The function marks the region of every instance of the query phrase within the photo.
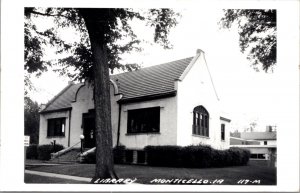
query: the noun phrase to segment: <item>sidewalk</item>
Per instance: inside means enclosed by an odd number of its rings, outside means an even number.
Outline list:
[[[44,172],[28,170],[25,170],[25,174],[28,174],[41,176],[53,178],[58,178],[67,180],[71,180],[81,182],[89,182],[87,183],[91,182],[92,179],[90,178],[74,176],[59,174]]]
[[[30,159],[26,159],[25,164],[27,166],[48,166],[55,165],[70,164],[80,164],[75,162],[59,161],[48,161],[38,160]]]

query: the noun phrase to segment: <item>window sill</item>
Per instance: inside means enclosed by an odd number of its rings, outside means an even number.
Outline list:
[[[160,134],[162,133],[158,132],[146,132],[144,133],[126,133],[125,135],[131,136],[132,135],[150,135],[155,134],[153,135]]]
[[[47,136],[47,138],[65,138],[65,136]]]
[[[226,142],[226,141],[221,139],[221,142]]]
[[[208,139],[210,139],[210,137],[201,135],[193,134],[192,135],[192,136],[197,137]]]

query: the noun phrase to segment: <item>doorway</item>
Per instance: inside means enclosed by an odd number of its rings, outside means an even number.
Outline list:
[[[84,139],[84,148],[91,148],[95,147],[95,115],[94,110],[89,110],[89,112],[83,114],[83,134],[85,138]]]

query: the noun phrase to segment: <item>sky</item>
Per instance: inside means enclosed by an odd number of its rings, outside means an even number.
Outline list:
[[[251,66],[245,55],[241,53],[239,49],[237,28],[235,27],[229,30],[220,28],[218,22],[223,15],[222,9],[192,8],[176,9],[182,15],[177,26],[171,30],[169,39],[173,45],[173,49],[169,50],[165,50],[161,47],[157,45],[143,44],[144,51],[124,56],[124,62],[135,62],[145,67],[196,55],[196,49],[200,49],[204,51],[209,68],[218,94],[221,102],[223,111],[228,114],[232,122],[232,130],[237,129],[241,131],[248,127],[252,121],[257,123],[256,130],[263,131],[267,125],[278,126],[278,121],[281,115],[276,113],[278,107],[277,103],[283,99],[280,93],[280,86],[287,87],[281,84],[281,77],[294,67],[287,64],[275,66],[273,73],[265,73],[264,71],[256,72]],[[40,103],[46,103],[68,84],[69,78],[60,76],[50,70],[38,78],[32,78],[32,82],[36,88],[35,92],[30,93],[32,99]],[[143,39],[151,41],[152,31],[146,28],[143,23],[134,21],[132,25],[138,36]],[[76,37],[71,30],[64,32],[62,36],[71,39]],[[56,57],[49,48],[46,57],[51,59]],[[48,22],[38,21],[42,28],[49,27]]]

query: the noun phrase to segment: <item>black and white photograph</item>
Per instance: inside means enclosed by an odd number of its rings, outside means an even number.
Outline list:
[[[5,48],[1,42],[1,120],[0,151],[1,181],[6,184],[2,190],[43,190],[110,191],[122,190],[153,191],[163,190],[178,191],[299,191],[299,14],[299,1],[244,1],[217,1],[166,1],[161,3],[148,1],[123,3],[119,1],[86,3],[79,1],[75,3],[43,3],[34,1],[16,6],[17,16],[2,10],[7,17],[18,17],[17,22],[2,22],[1,39],[6,39],[6,35],[12,37],[15,32],[7,29],[12,25],[19,30],[15,38],[7,45],[8,40],[4,40]],[[15,177],[20,189],[9,182],[8,178],[15,176],[14,171],[19,177]],[[11,53],[15,46],[17,55]],[[146,185],[155,185],[153,190]]]

